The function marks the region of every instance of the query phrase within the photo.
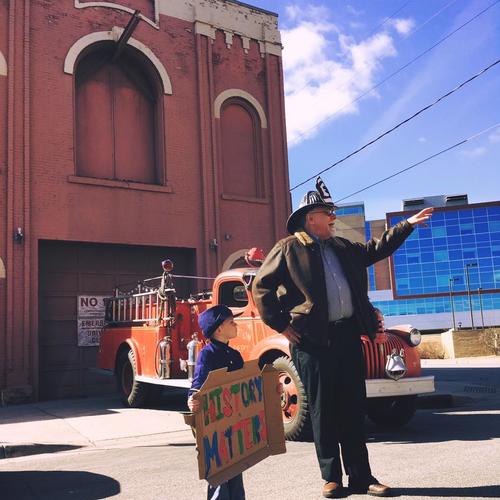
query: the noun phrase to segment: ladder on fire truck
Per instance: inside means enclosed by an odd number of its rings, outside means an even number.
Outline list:
[[[114,296],[106,299],[106,308],[105,319],[108,324],[118,325],[133,324],[163,324],[167,326],[174,326],[176,310],[176,301],[175,290],[170,272],[173,268],[172,262],[168,260],[161,263],[164,270],[162,276],[146,279],[138,283],[134,289],[128,292],[124,292],[115,287]],[[155,282],[160,284],[155,287]]]

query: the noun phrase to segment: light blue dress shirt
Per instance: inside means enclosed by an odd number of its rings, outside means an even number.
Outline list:
[[[325,241],[315,238],[319,245],[321,255],[323,263],[328,303],[328,309],[329,323],[337,320],[351,317],[354,313],[350,287],[342,267],[332,247]]]

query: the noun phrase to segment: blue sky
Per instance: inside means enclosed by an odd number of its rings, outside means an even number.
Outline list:
[[[370,0],[346,2],[342,0],[304,1],[252,0],[253,5],[278,13],[283,46],[290,183],[292,187],[343,157],[436,99],[500,58],[500,2],[407,68],[356,102],[354,100],[494,2],[490,0]],[[500,122],[500,63],[482,76],[431,109],[369,148],[322,175],[335,201]],[[401,199],[442,194],[468,194],[470,203],[500,200],[500,125],[459,147],[378,186],[346,199],[344,203],[364,201],[367,219],[383,218],[386,212],[401,210]],[[292,192],[293,206],[297,205],[304,192],[314,188],[314,180]]]

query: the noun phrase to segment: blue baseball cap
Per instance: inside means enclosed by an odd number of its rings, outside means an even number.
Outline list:
[[[198,317],[198,323],[201,329],[203,334],[207,339],[210,338],[220,325],[226,320],[235,316],[239,316],[239,314],[233,315],[232,311],[227,306],[223,305],[216,305],[202,312]]]

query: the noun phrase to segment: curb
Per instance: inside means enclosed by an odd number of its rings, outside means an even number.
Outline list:
[[[17,457],[56,452],[73,450],[84,447],[81,445],[55,444],[31,443],[24,443],[22,444],[0,444],[0,459],[16,458]]]

